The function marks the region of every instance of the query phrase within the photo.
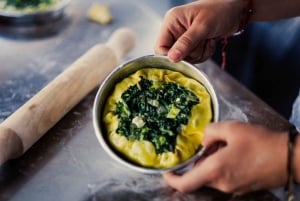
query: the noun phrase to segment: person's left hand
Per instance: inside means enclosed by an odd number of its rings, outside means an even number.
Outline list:
[[[241,194],[252,191],[273,188],[283,186],[287,181],[287,143],[288,137],[287,132],[275,132],[261,126],[238,122],[224,122],[220,123],[214,123],[208,126],[204,134],[203,145],[208,148],[218,143],[222,142],[223,146],[213,153],[205,158],[203,158],[189,171],[182,175],[178,175],[174,173],[165,173],[163,176],[166,182],[172,187],[182,192],[188,192],[193,191],[203,186],[207,186],[215,188],[227,193]]]
[[[170,9],[166,14],[154,48],[156,54],[167,55],[172,62],[177,62],[183,59],[192,63],[199,63],[209,58],[215,52],[216,40],[231,35],[238,30],[240,19],[240,14],[243,8],[243,1],[237,0],[232,1],[224,0],[199,0],[191,3]]]

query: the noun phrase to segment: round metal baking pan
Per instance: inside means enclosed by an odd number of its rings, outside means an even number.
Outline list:
[[[201,71],[191,64],[184,61],[179,62],[175,63],[170,62],[166,56],[147,55],[126,62],[122,64],[113,70],[105,79],[100,86],[94,101],[93,112],[93,123],[96,135],[101,145],[106,152],[114,159],[118,162],[126,166],[131,169],[135,170],[139,172],[153,174],[158,174],[169,171],[180,170],[184,169],[188,167],[192,164],[200,157],[203,152],[203,148],[198,151],[195,155],[188,160],[180,164],[170,168],[162,169],[149,168],[140,166],[132,163],[120,156],[109,144],[106,138],[104,129],[102,125],[102,121],[101,117],[103,112],[103,108],[107,98],[111,92],[114,88],[115,84],[119,82],[130,75],[134,73],[138,70],[147,67],[154,67],[162,69],[167,69],[183,73],[186,76],[194,79],[201,83],[205,86],[211,97],[211,101],[213,113],[213,117],[212,121],[217,123],[219,116],[219,106],[216,94],[213,87],[210,82],[205,75]]]
[[[36,11],[16,10],[5,9],[1,8],[0,11],[0,19],[1,23],[4,23],[10,25],[15,25],[34,24],[38,24],[47,23],[45,22],[56,20],[62,17],[65,7],[69,4],[71,0],[60,0],[60,1],[49,7],[45,9],[37,9]]]

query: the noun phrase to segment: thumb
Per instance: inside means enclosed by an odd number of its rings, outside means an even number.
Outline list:
[[[226,143],[226,135],[224,134],[224,130],[227,130],[222,127],[224,127],[223,123],[211,123],[205,128],[204,133],[204,137],[202,143],[203,146],[206,147],[210,147],[220,142]]]

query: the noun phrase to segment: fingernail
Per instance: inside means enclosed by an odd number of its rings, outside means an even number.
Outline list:
[[[169,59],[174,62],[178,62],[178,61],[182,60],[182,55],[180,51],[176,49],[171,49],[168,54]]]

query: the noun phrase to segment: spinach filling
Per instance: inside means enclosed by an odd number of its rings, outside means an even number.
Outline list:
[[[6,0],[6,6],[13,6],[18,9],[22,9],[32,7],[38,8],[41,4],[48,5],[52,4],[53,2],[53,0]]]
[[[192,107],[200,102],[197,96],[187,89],[176,83],[164,83],[145,79],[141,76],[141,80],[135,85],[129,87],[121,96],[121,101],[117,102],[116,109],[116,113],[120,121],[116,132],[130,140],[144,140],[152,142],[157,153],[174,152],[176,143],[176,138],[181,129],[182,125],[187,125],[190,116]]]

